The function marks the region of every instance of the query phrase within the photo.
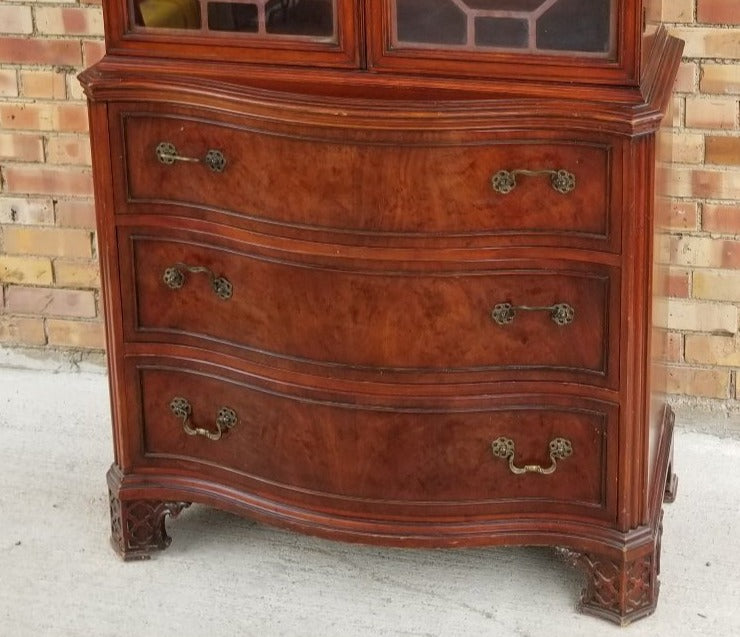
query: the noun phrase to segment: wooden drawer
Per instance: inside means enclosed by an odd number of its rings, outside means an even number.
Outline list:
[[[125,338],[130,341],[154,341],[193,344],[237,353],[254,352],[327,368],[363,369],[375,374],[404,373],[441,374],[451,381],[451,374],[482,374],[489,378],[526,378],[573,381],[612,387],[617,384],[619,299],[618,269],[604,265],[563,261],[501,261],[496,263],[364,261],[338,257],[319,257],[275,250],[192,232],[120,228],[119,235],[123,283]],[[221,290],[214,280],[225,280]]]
[[[118,211],[170,211],[165,206],[178,205],[178,214],[197,216],[227,214],[229,224],[257,223],[266,226],[260,230],[275,233],[314,230],[329,231],[362,242],[377,238],[496,238],[500,241],[615,248],[619,240],[613,213],[612,179],[619,185],[619,175],[612,164],[612,146],[603,139],[578,140],[571,134],[538,134],[468,133],[461,131],[369,131],[362,128],[335,130],[297,125],[271,129],[264,122],[218,121],[208,113],[118,111],[112,138],[120,140],[125,175],[115,182]],[[517,174],[509,192],[495,192],[491,180],[498,172],[564,170],[573,175],[572,192],[557,192],[548,174]],[[171,166],[161,163],[156,152],[166,142],[172,152],[201,161],[172,160]],[[222,153],[225,163],[219,173],[206,166],[205,157],[212,150]]]
[[[323,396],[309,388],[294,387],[289,395],[284,385],[191,360],[162,359],[132,360],[130,392],[140,406],[140,463],[180,469],[194,468],[202,475],[245,486],[263,496],[322,501],[324,507],[372,511],[373,504],[382,505],[386,515],[430,507],[451,516],[474,511],[476,506],[510,508],[519,511],[578,510],[599,518],[613,515],[614,481],[607,479],[615,470],[617,432],[616,407],[605,403],[560,396],[530,396],[476,399],[396,398],[397,404],[366,402],[367,396]],[[511,461],[501,449],[512,449]]]

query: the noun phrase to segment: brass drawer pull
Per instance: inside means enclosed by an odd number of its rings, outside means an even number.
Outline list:
[[[557,469],[557,460],[563,460],[570,456],[573,452],[571,440],[559,437],[555,438],[550,441],[548,446],[551,465],[547,467],[543,467],[540,465],[525,465],[522,467],[518,467],[514,464],[515,448],[515,444],[512,439],[504,437],[500,437],[492,442],[492,451],[494,456],[508,461],[510,471],[514,474],[519,475],[527,473],[537,473],[547,475],[551,474]]]
[[[551,320],[559,326],[567,325],[573,322],[575,311],[573,307],[566,303],[558,303],[551,306],[529,306],[523,305],[515,306],[509,303],[501,303],[496,305],[491,312],[492,319],[499,325],[506,325],[512,323],[516,315],[517,311],[549,311]]]
[[[575,175],[563,169],[551,170],[535,170],[517,169],[512,171],[502,170],[496,173],[491,179],[491,183],[493,190],[501,194],[508,194],[516,187],[517,183],[516,179],[518,175],[531,176],[550,175],[552,188],[562,194],[567,194],[576,188],[576,180]]]
[[[164,282],[170,289],[174,290],[182,288],[185,282],[185,271],[192,273],[204,273],[208,275],[210,279],[211,287],[216,295],[220,298],[224,300],[231,298],[233,291],[233,286],[231,282],[224,277],[216,276],[214,272],[207,267],[199,266],[189,266],[183,263],[177,263],[165,269],[162,277]]]
[[[237,424],[238,420],[236,412],[232,409],[224,406],[219,409],[216,419],[216,430],[212,431],[208,429],[199,427],[193,427],[190,422],[190,417],[192,413],[192,408],[189,402],[185,398],[179,397],[174,397],[169,404],[170,409],[175,416],[182,419],[183,423],[183,429],[186,434],[192,436],[200,435],[214,441],[218,441],[226,431],[230,430]]]
[[[179,155],[175,146],[169,142],[160,142],[156,148],[156,155],[159,162],[165,165],[172,165],[177,161],[197,163],[203,162],[211,171],[218,173],[223,172],[226,166],[226,158],[220,150],[210,149],[202,160],[196,157],[188,157]]]

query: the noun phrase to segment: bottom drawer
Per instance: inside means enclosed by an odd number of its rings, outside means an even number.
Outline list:
[[[617,420],[616,407],[603,402],[547,395],[485,398],[396,397],[379,403],[368,396],[326,397],[306,387],[290,395],[263,379],[188,360],[186,370],[177,360],[138,361],[130,371],[140,404],[141,449],[135,451],[138,463],[198,471],[211,479],[224,480],[263,495],[298,502],[307,497],[337,511],[351,501],[354,513],[367,508],[400,514],[419,506],[444,510],[483,504],[519,512],[576,509],[596,517],[612,517],[614,510],[613,476],[615,471]]]

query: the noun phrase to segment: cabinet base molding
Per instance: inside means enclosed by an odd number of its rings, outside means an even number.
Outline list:
[[[115,551],[126,561],[150,559],[152,551],[165,550],[171,544],[172,538],[166,533],[165,520],[167,516],[174,518],[178,516],[182,510],[190,506],[190,502],[166,502],[157,500],[141,499],[121,500],[115,487],[109,487],[109,494],[111,521],[111,544]]]
[[[586,573],[586,581],[579,607],[581,612],[624,625],[652,613],[658,600],[663,509],[662,502],[673,502],[677,478],[673,472],[673,411],[665,407],[657,458],[651,483],[649,524],[622,533],[610,528],[572,522],[569,528],[555,531],[541,520],[489,519],[445,524],[433,521],[400,522],[337,517],[289,506],[188,476],[126,474],[114,463],[108,474],[113,549],[126,561],[148,559],[153,552],[166,549],[172,542],[165,528],[166,517],[175,518],[194,501],[270,524],[326,538],[368,544],[405,547],[444,548],[480,546],[558,546],[569,563]]]

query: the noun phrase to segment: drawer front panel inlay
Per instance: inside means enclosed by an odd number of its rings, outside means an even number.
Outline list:
[[[591,510],[594,516],[605,516],[612,496],[606,478],[613,459],[616,436],[615,408],[603,402],[559,400],[563,405],[548,404],[549,397],[529,396],[525,405],[515,399],[457,401],[423,406],[411,399],[397,405],[351,404],[294,391],[288,395],[260,385],[261,381],[231,373],[214,375],[208,367],[190,363],[187,369],[179,369],[176,361],[161,365],[141,364],[135,371],[141,399],[143,457],[173,462],[198,463],[215,470],[235,472],[235,479],[255,480],[263,486],[255,490],[292,489],[328,497],[417,505],[434,503],[445,506],[516,501],[521,508],[529,501],[547,509],[548,504]],[[186,434],[182,420],[171,413],[172,396],[185,396],[192,409],[190,416],[195,426],[211,426],[214,418],[226,404],[238,414],[238,423],[216,440]],[[495,443],[502,437],[515,442],[513,465],[531,469],[517,474],[495,451]],[[567,439],[568,452],[557,455],[556,469],[550,472],[532,470],[532,466],[552,464],[550,442]]]
[[[526,241],[526,235],[549,235],[554,243],[587,242],[603,250],[613,239],[611,180],[618,178],[613,172],[611,147],[603,142],[574,142],[568,137],[518,137],[438,131],[411,138],[397,133],[355,130],[339,141],[333,131],[295,126],[293,130],[237,127],[226,122],[167,114],[122,112],[119,126],[126,173],[117,186],[118,209],[136,211],[136,206],[175,204],[195,216],[197,208],[228,213],[231,224],[247,218],[270,226],[272,232],[293,227],[365,235],[391,235],[431,237],[506,236],[509,241]],[[515,186],[500,190],[500,174],[515,175]],[[216,153],[224,159],[216,172],[207,159]],[[558,186],[551,176],[560,173],[570,179],[566,187]],[[163,162],[162,147],[176,150],[165,157],[172,161]],[[291,157],[290,167],[284,164],[283,157]]]
[[[464,263],[424,264],[425,270],[415,270],[411,265],[390,261],[367,265],[341,259],[319,261],[292,253],[263,255],[231,248],[201,243],[180,232],[179,237],[143,235],[134,230],[122,244],[122,267],[129,301],[123,307],[128,340],[217,344],[323,365],[395,371],[448,372],[506,371],[510,376],[533,370],[569,373],[579,381],[605,386],[616,382],[616,363],[608,353],[617,351],[614,323],[618,318],[618,269],[602,265],[555,262],[527,266],[515,261],[477,270]]]

